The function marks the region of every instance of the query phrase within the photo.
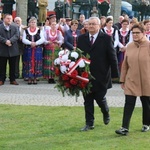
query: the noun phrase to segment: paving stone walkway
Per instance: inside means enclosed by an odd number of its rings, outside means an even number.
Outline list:
[[[63,97],[61,93],[57,91],[58,90],[54,88],[55,84],[48,84],[47,81],[39,81],[37,85],[28,85],[27,82],[23,81],[22,79],[18,79],[17,82],[20,84],[17,86],[8,84],[10,83],[7,80],[3,86],[0,86],[0,104],[6,104],[25,105],[32,105],[55,106],[83,106],[83,101],[82,94],[79,98],[78,96],[77,102],[75,98],[76,97],[67,96]],[[113,88],[108,90],[108,92],[106,96],[110,107],[123,107],[124,105],[124,97],[123,90],[121,89],[119,84],[113,84]],[[136,105],[137,107],[141,107],[141,103],[138,97]]]

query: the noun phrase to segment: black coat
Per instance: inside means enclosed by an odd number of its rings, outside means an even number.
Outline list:
[[[19,37],[19,31],[17,26],[12,24],[11,23],[9,31],[7,31],[3,23],[1,24],[0,25],[0,56],[5,57],[11,57],[19,55],[18,44],[17,44]],[[6,40],[10,40],[12,45],[11,47],[10,45],[10,47],[5,44],[6,42]]]
[[[78,48],[79,48],[83,51],[86,56],[87,52],[90,56],[91,63],[90,66],[90,70],[93,77],[94,75],[95,80],[92,81],[93,86],[92,90],[96,91],[100,89],[107,89],[112,87],[111,78],[116,78],[119,76],[118,71],[118,64],[117,60],[116,53],[115,49],[114,49],[112,40],[110,36],[100,31],[93,45],[91,46],[90,44],[89,33],[85,33],[85,34],[79,36],[78,41]]]
[[[3,13],[5,14],[9,13],[7,14],[12,14],[13,4],[15,4],[15,1],[13,0],[2,0],[1,2],[4,4],[3,9]]]

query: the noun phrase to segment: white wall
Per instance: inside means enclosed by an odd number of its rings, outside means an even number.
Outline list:
[[[50,11],[53,11],[54,10],[55,2],[57,0],[48,0],[48,5],[47,9]]]

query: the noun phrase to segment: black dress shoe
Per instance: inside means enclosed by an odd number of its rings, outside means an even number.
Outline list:
[[[94,129],[94,126],[85,125],[80,131],[86,131]]]
[[[123,135],[127,135],[129,131],[128,130],[128,129],[121,127],[120,129],[115,131],[116,134]]]
[[[54,79],[50,79],[49,78],[48,83],[54,84],[55,83]]]
[[[110,117],[108,112],[107,114],[103,114],[103,121],[105,125],[109,124],[110,120]]]

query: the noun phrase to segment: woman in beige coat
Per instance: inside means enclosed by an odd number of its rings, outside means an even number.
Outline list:
[[[118,130],[116,130],[116,133],[122,135],[127,135],[129,131],[129,127],[130,121],[135,105],[137,96],[139,96],[142,103],[143,112],[142,119],[143,126],[141,132],[145,132],[149,130],[150,120],[150,43],[147,39],[145,35],[145,29],[143,24],[135,24],[132,28],[133,42],[129,43],[127,47],[125,56],[122,67],[121,72],[120,82],[122,83],[121,86],[124,91],[125,95],[125,103],[123,117],[122,123],[122,127]]]

